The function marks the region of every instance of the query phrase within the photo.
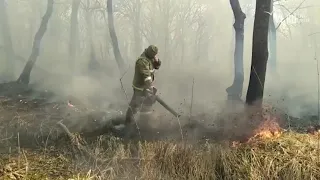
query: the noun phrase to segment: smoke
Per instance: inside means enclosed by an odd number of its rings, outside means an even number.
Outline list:
[[[75,97],[85,104],[95,104],[102,109],[106,110],[111,105],[126,106],[132,95],[132,89],[131,85],[134,69],[134,61],[148,44],[156,44],[160,50],[160,58],[164,63],[156,75],[156,85],[162,98],[173,107],[185,115],[207,114],[215,116],[225,108],[226,93],[225,89],[231,85],[233,78],[233,53],[234,49],[233,15],[228,1],[155,1],[141,4],[141,12],[129,11],[130,7],[133,11],[137,5],[132,0],[125,4],[118,3],[115,15],[116,27],[121,52],[129,67],[128,71],[124,76],[122,82],[125,89],[121,89],[120,78],[114,56],[107,26],[100,12],[96,11],[92,12],[93,26],[93,46],[100,69],[89,72],[88,67],[91,49],[88,42],[87,24],[84,17],[87,12],[84,8],[80,8],[79,13],[80,48],[77,53],[76,66],[77,71],[72,78],[68,68],[68,51],[71,1],[64,0],[54,5],[54,13],[49,22],[49,27],[42,42],[41,53],[32,72],[31,79],[32,83],[37,83],[38,88],[55,92],[58,96]],[[316,18],[314,9],[305,9],[296,12],[295,16],[302,15],[310,20],[300,23],[287,22],[281,26],[277,33],[278,40],[277,73],[267,73],[265,97],[266,101],[281,107],[288,113],[298,117],[304,114],[316,112],[317,96],[317,72],[315,66],[314,51],[319,50],[311,44],[308,34],[319,29],[319,24],[314,23]],[[8,2],[8,19],[10,26],[14,50],[16,55],[27,59],[31,51],[33,38],[45,9],[45,3],[36,3],[40,0],[33,0],[32,3],[13,1]],[[245,77],[243,99],[245,99],[249,78],[251,58],[253,21],[253,15],[249,6],[245,22],[244,63]],[[15,60],[15,79],[19,76],[26,61],[22,60]],[[5,64],[6,60],[4,52],[0,49],[0,63]],[[159,104],[154,107],[160,113],[168,113]],[[298,1],[290,1],[285,5],[292,7],[299,5]],[[318,1],[314,0],[305,5],[315,6]],[[142,44],[140,48],[135,47],[137,39]],[[5,72],[6,66],[1,66],[1,72]],[[1,34],[0,44],[5,45]],[[192,88],[193,78],[195,80],[193,93]],[[139,16],[141,21],[137,22],[136,16]],[[192,103],[193,108],[190,114],[190,107]]]

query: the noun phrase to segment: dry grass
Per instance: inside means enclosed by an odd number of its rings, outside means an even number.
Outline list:
[[[72,114],[65,104],[46,103],[45,105],[36,103],[26,100],[18,101],[8,100],[1,100],[0,113],[1,111],[0,138],[0,179],[28,179],[33,180],[54,179],[87,180],[92,179],[115,180],[128,179],[163,180],[196,179],[207,180],[234,179],[256,180],[269,179],[293,179],[297,180],[314,179],[320,179],[320,139],[317,135],[301,134],[290,132],[283,133],[280,137],[263,140],[256,139],[233,148],[228,144],[204,142],[200,144],[172,141],[125,142],[115,137],[101,136],[94,141],[87,139],[85,144],[84,139],[79,142],[89,150],[95,161],[84,158],[77,147],[68,139],[59,139],[58,143],[54,142],[48,143],[52,128],[64,115]],[[42,138],[36,138],[40,141],[40,150],[28,145],[34,140],[29,138],[36,135]],[[23,137],[22,132],[26,135],[33,135]],[[16,136],[18,131],[20,135]]]
[[[87,166],[79,165],[80,161],[76,163],[68,157],[58,153],[20,153],[19,160],[17,156],[3,159],[1,164],[3,168],[2,175],[10,176],[15,173],[19,174],[26,179],[45,179],[45,177],[52,179],[81,179],[85,180],[94,179],[146,179],[150,180],[163,179],[231,179],[298,179],[320,179],[320,169],[318,137],[313,135],[290,133],[285,133],[280,138],[261,141],[253,141],[249,144],[243,144],[235,148],[230,148],[221,145],[208,143],[200,145],[190,145],[182,143],[161,141],[153,142],[141,142],[129,144],[123,144],[120,139],[113,138],[109,139],[100,139],[92,150],[98,158],[106,163]],[[19,169],[17,164],[21,164]]]

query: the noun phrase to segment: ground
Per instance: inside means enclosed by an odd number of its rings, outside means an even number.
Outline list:
[[[134,139],[129,139],[112,131],[108,120],[116,119],[120,116],[115,109],[105,112],[89,107],[85,107],[75,100],[69,101],[68,99],[52,100],[51,95],[44,93],[36,96],[25,89],[20,95],[10,96],[4,94],[0,100],[1,104],[0,113],[1,118],[0,139],[0,178],[5,179],[105,179],[173,179],[289,179],[320,179],[319,134],[315,131],[311,133],[298,132],[293,128],[288,129],[279,120],[272,117],[281,118],[267,113],[264,117],[265,121],[253,131],[250,139],[243,139],[239,137],[233,128],[228,128],[221,131],[214,132],[218,127],[208,129],[194,119],[204,119],[204,116],[192,117],[193,123],[180,126],[174,126],[159,130],[152,129],[154,135],[141,129],[141,136]],[[67,127],[67,131],[56,123],[60,122]],[[99,129],[100,133],[92,133]],[[166,138],[163,133],[171,136]],[[240,123],[236,128],[242,127]]]

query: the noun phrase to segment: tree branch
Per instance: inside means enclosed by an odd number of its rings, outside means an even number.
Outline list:
[[[280,27],[283,22],[287,20],[287,18],[288,18],[298,10],[306,0],[303,0],[293,11],[280,22],[276,28],[276,30]]]

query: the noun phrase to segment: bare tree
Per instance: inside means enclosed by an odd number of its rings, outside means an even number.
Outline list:
[[[120,73],[124,72],[125,65],[124,61],[120,52],[117,35],[116,34],[114,23],[113,8],[113,1],[111,0],[107,0],[107,7],[108,19],[108,23],[109,31],[113,46],[114,55],[117,62],[118,67],[120,71]]]
[[[133,18],[131,22],[133,26],[134,42],[134,49],[133,49],[135,54],[138,55],[138,53],[141,53],[142,49],[142,44],[141,29],[141,12],[142,4],[141,0],[135,0],[134,5],[132,8],[132,18]]]
[[[7,65],[6,63],[7,70],[6,74],[11,77],[15,76],[14,75],[14,67],[15,55],[12,42],[10,28],[8,21],[7,11],[6,8],[6,4],[5,0],[0,0],[0,24],[4,41],[4,50],[6,55]]]
[[[89,0],[87,0],[86,7],[84,8],[85,12],[85,18],[87,33],[87,40],[86,45],[87,43],[87,48],[91,47],[90,48],[90,56],[89,60],[88,67],[89,72],[95,71],[98,66],[99,68],[99,64],[97,60],[96,54],[94,50],[93,39],[93,25],[92,20],[93,10],[96,8],[91,8],[91,1]]]
[[[85,17],[87,32],[87,47],[91,47],[91,49],[93,38],[92,40],[93,36],[93,26],[92,17],[94,8],[91,8],[91,4],[90,2],[92,1],[88,0],[87,1],[85,9]]]
[[[170,25],[172,22],[171,17],[172,19],[172,8],[168,5],[170,4],[171,0],[169,0],[165,2],[161,3],[159,0],[157,3],[160,11],[163,17],[162,22],[162,27],[160,31],[162,32],[161,35],[160,35],[163,40],[163,48],[162,46],[163,52],[163,59],[166,59],[166,64],[169,65],[170,63],[169,58],[170,60],[170,56],[168,55],[170,50],[169,45],[170,47]],[[169,3],[169,4],[165,4],[165,3]]]
[[[175,19],[176,23],[175,28],[175,35],[172,39],[172,46],[178,49],[179,48],[181,49],[180,53],[175,52],[176,57],[172,57],[175,59],[180,59],[181,63],[185,60],[187,48],[189,46],[195,50],[195,61],[200,60],[200,58],[207,59],[208,54],[208,49],[207,42],[208,38],[207,23],[205,20],[204,12],[208,9],[203,7],[198,1],[187,0],[189,1],[182,1],[177,8],[178,12]],[[189,40],[192,38],[185,36],[191,28],[189,27],[195,27],[195,40]],[[190,46],[189,42],[187,47],[186,44],[188,40],[196,43],[194,48]]]
[[[236,35],[235,41],[234,62],[234,77],[233,84],[229,87],[226,90],[228,94],[228,99],[233,99],[240,100],[241,96],[242,96],[243,86],[244,77],[243,66],[243,58],[244,38],[244,21],[246,17],[246,16],[242,11],[239,1],[240,0],[230,0],[230,4],[234,15],[235,23],[234,21],[235,37]]]
[[[208,47],[207,43],[208,39],[208,33],[206,29],[206,23],[203,17],[199,17],[198,21],[197,22],[196,40],[195,45],[195,61],[199,63],[202,61],[200,60],[208,60]]]
[[[79,45],[79,36],[78,17],[78,13],[81,0],[73,0],[72,3],[72,8],[70,26],[70,37],[69,48],[70,62],[69,66],[70,66],[71,73],[74,73],[74,67],[75,63],[76,55],[78,48],[77,48]]]
[[[41,41],[47,29],[47,27],[48,23],[53,11],[53,0],[48,0],[47,5],[47,9],[45,14],[42,19],[40,26],[36,34],[35,34],[32,51],[30,56],[29,57],[28,61],[25,66],[20,76],[17,81],[18,83],[25,84],[29,84],[31,71],[39,55],[39,50],[41,45]]]
[[[131,25],[132,33],[132,39],[131,39],[133,43],[126,43],[125,45],[127,48],[130,47],[130,51],[136,56],[142,51],[142,35],[141,35],[143,31],[141,27],[142,25],[141,19],[142,17],[142,13],[144,9],[142,9],[142,5],[147,3],[143,2],[146,0],[122,0],[117,2],[118,11],[117,9],[118,18],[119,17],[127,22]],[[128,32],[128,31],[129,30],[125,31]]]
[[[249,106],[255,104],[259,107],[261,107],[263,98],[265,79],[267,62],[268,58],[268,31],[270,16],[271,0],[264,0],[262,1],[260,0],[256,2],[256,6],[253,36],[252,55],[251,70],[250,75],[250,79],[247,93],[246,102]]]

